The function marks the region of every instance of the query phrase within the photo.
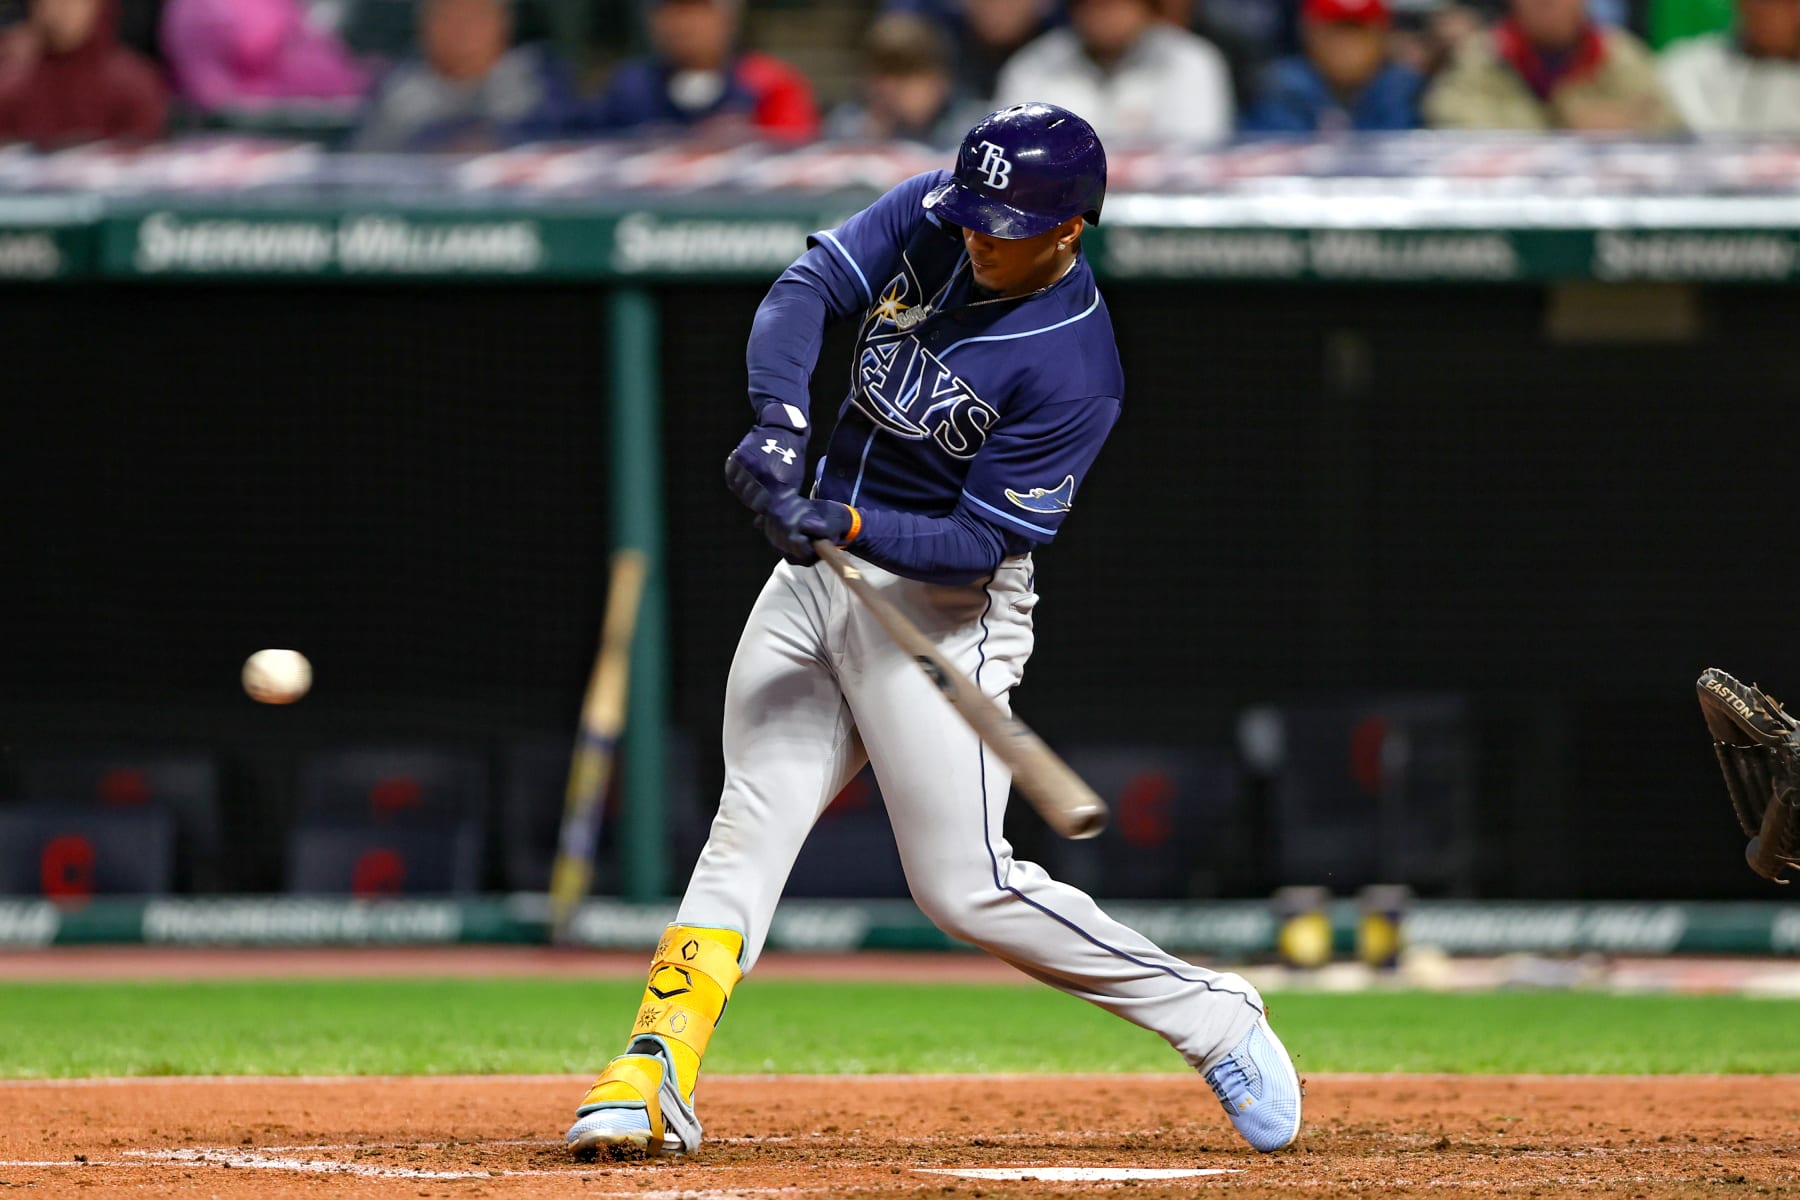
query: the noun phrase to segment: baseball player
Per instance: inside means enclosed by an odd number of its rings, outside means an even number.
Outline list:
[[[719,811],[676,918],[658,946],[630,1042],[584,1097],[566,1142],[577,1153],[698,1149],[702,1131],[692,1103],[701,1060],[734,986],[756,963],[787,875],[817,816],[866,761],[874,764],[914,901],[939,927],[1043,981],[1161,1035],[1207,1080],[1240,1133],[1259,1151],[1288,1146],[1300,1129],[1301,1084],[1255,989],[1239,976],[1194,967],[1107,916],[1087,895],[1014,858],[1001,830],[1010,774],[814,553],[811,540],[826,537],[857,557],[860,570],[988,694],[1004,705],[1032,649],[1033,548],[1053,541],[1120,410],[1124,382],[1108,313],[1080,247],[1083,227],[1099,220],[1107,177],[1103,147],[1082,117],[1036,102],[995,111],[966,134],[953,170],[912,177],[833,231],[821,231],[771,289],[756,314],[746,357],[755,426],[728,458],[727,481],[783,558],[756,601],[730,669],[723,734],[726,774]],[[828,321],[859,322],[849,389],[812,485],[802,494],[805,452],[813,424],[807,386]]]

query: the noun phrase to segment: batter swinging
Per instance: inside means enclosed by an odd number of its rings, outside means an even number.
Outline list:
[[[702,1056],[735,984],[755,965],[786,877],[814,821],[866,760],[875,767],[914,900],[939,927],[1043,981],[1164,1036],[1210,1084],[1245,1140],[1264,1152],[1290,1144],[1300,1129],[1300,1082],[1255,990],[1241,977],[1194,967],[1105,915],[1087,895],[1014,858],[1001,830],[1009,774],[809,547],[826,536],[858,557],[860,569],[990,695],[1004,703],[1032,650],[1033,548],[1053,540],[1120,409],[1124,381],[1108,313],[1079,245],[1082,229],[1100,218],[1107,172],[1102,146],[1084,119],[1049,104],[1026,104],[993,112],[965,136],[954,169],[911,178],[835,230],[817,233],[760,304],[748,346],[749,392],[758,423],[728,458],[727,481],[783,557],[754,606],[729,673],[723,735],[726,776],[718,814],[677,916],[658,947],[631,1040],[585,1096],[566,1141],[581,1156],[603,1149],[697,1150],[702,1132],[692,1104]],[[799,494],[809,428],[808,383],[828,320],[861,321],[849,390],[809,496]]]

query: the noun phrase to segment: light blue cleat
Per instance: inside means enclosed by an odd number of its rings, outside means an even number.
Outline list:
[[[1237,1129],[1253,1148],[1266,1154],[1293,1143],[1300,1130],[1302,1087],[1287,1050],[1269,1026],[1265,1014],[1222,1062],[1204,1076]]]
[[[565,1136],[568,1148],[576,1157],[587,1158],[603,1153],[612,1156],[637,1153],[654,1154],[665,1148],[660,1144],[651,1146],[652,1132],[646,1110],[642,1107],[609,1107],[595,1110],[579,1117]]]

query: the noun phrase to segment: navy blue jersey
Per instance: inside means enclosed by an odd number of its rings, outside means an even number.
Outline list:
[[[1012,554],[1053,539],[1121,409],[1123,377],[1110,319],[1085,258],[1078,255],[1066,275],[1042,291],[1012,299],[991,298],[974,286],[960,232],[921,209],[922,196],[949,176],[942,170],[910,178],[838,228],[813,235],[809,250],[782,278],[760,310],[749,353],[752,406],[805,403],[804,381],[817,357],[818,333],[797,307],[782,300],[784,283],[823,296],[827,316],[861,321],[846,396],[815,483],[815,496],[859,507],[867,520],[888,511],[980,523],[1001,534],[996,543]],[[904,551],[890,551],[895,568],[924,578],[934,574],[928,563],[908,562]]]

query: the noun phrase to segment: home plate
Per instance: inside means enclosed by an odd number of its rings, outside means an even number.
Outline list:
[[[1014,1168],[913,1169],[918,1173],[935,1174],[994,1181],[1026,1181],[1031,1180],[1065,1182],[1098,1181],[1158,1180],[1231,1174],[1238,1171],[1225,1169],[1178,1168],[1132,1168],[1024,1167]]]

